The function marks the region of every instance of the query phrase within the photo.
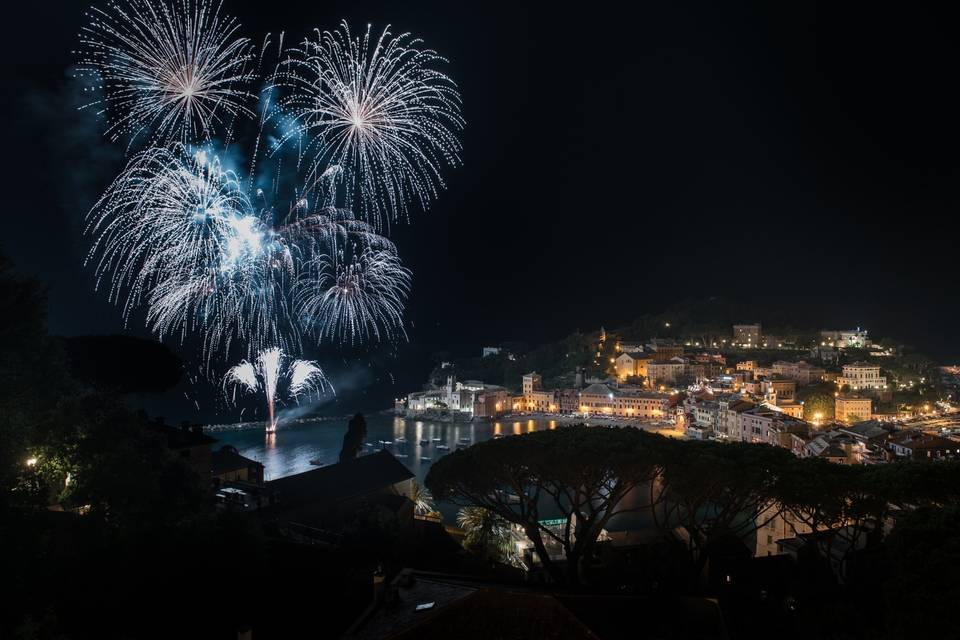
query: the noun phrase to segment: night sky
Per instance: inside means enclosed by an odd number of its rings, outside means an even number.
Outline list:
[[[471,354],[480,344],[521,339],[534,344],[580,329],[616,326],[681,300],[717,296],[795,308],[825,327],[861,326],[914,344],[943,359],[959,359],[955,216],[959,185],[956,24],[948,17],[910,3],[888,10],[874,4],[800,3],[639,3],[628,13],[614,4],[586,3],[576,12],[521,3],[395,2],[226,2],[224,10],[237,16],[252,39],[285,29],[293,42],[315,27],[334,28],[341,19],[412,31],[451,61],[448,70],[461,87],[465,119],[463,167],[447,171],[448,187],[429,210],[392,234],[415,278],[409,309],[411,345],[400,357],[417,358],[442,347]],[[5,223],[0,246],[20,271],[49,286],[51,330],[65,335],[121,331],[120,312],[93,290],[91,272],[83,269],[82,217],[122,161],[118,149],[78,131],[67,73],[84,2],[23,2],[5,9],[4,61]]]

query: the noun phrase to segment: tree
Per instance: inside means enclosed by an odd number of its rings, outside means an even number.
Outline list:
[[[579,584],[585,579],[585,562],[592,557],[599,535],[611,518],[618,514],[649,508],[647,504],[625,506],[624,497],[653,480],[656,474],[655,450],[665,438],[634,429],[591,427],[579,425],[480,443],[447,456],[432,466],[425,481],[435,497],[462,505],[483,507],[508,522],[519,525],[532,543],[544,568],[558,583]],[[547,550],[548,540],[562,547],[566,558],[565,570],[552,561]],[[543,521],[544,509],[550,514],[560,513],[561,527],[550,526]]]
[[[517,560],[513,545],[509,522],[487,509],[480,507],[468,506],[459,510],[457,517],[457,523],[463,529],[465,534],[463,545],[469,551],[480,556],[485,559],[508,564],[516,564]]]
[[[414,510],[416,515],[426,515],[435,512],[431,494],[426,490],[417,482],[413,480],[411,490],[410,499],[414,504]]]
[[[955,610],[960,591],[956,576],[960,570],[960,507],[955,504],[942,508],[925,507],[901,517],[888,538],[885,549],[891,575],[883,583],[884,596],[887,606],[887,628],[890,638],[938,638],[955,637]]]
[[[693,562],[694,578],[700,579],[713,547],[721,539],[731,536],[743,539],[778,514],[776,489],[781,471],[794,457],[788,450],[767,445],[690,441],[675,443],[666,450],[662,462],[662,473],[651,489],[659,492],[660,499],[651,498],[650,502],[659,505],[653,509],[656,524],[668,531],[679,525],[687,532],[687,545]]]
[[[348,422],[347,431],[344,436],[342,448],[339,457],[339,463],[356,458],[362,449],[367,433],[367,427],[365,418],[362,414],[358,413]]]

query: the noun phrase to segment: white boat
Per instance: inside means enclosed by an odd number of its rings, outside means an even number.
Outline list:
[[[394,454],[394,457],[399,458],[406,458],[409,456],[406,454],[396,453],[398,454]]]
[[[431,457],[423,456],[420,459],[421,461],[426,462],[432,461],[432,459]]]
[[[443,440],[439,437],[434,437],[433,439],[432,437],[432,442],[440,442]]]
[[[437,445],[436,449],[442,451],[449,451],[450,449],[450,447],[446,445]]]

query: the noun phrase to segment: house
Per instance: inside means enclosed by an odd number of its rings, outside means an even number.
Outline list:
[[[669,625],[673,637],[712,639],[728,638],[718,601],[709,598],[653,597],[613,594],[580,594],[559,592],[554,589],[538,589],[536,585],[510,585],[472,576],[404,569],[389,583],[375,588],[373,602],[343,636],[360,640],[426,640],[458,638],[463,640],[505,638],[549,638],[561,640],[603,640],[609,638],[633,637],[622,633],[640,620],[659,619]]]
[[[197,474],[205,486],[209,485],[210,472],[212,467],[211,445],[218,441],[204,433],[201,425],[191,425],[184,423],[178,428],[165,424],[161,417],[147,424],[148,429],[164,438],[168,447],[187,463],[190,468]]]
[[[821,381],[826,372],[823,368],[817,367],[804,361],[795,362],[777,361],[771,367],[775,375],[792,380],[798,385],[805,385]]]
[[[231,482],[239,482],[257,485],[262,485],[264,481],[264,464],[241,455],[236,448],[230,445],[224,445],[218,450],[213,452],[211,458],[211,472],[215,485],[219,486]]]
[[[622,380],[632,376],[641,376],[646,377],[648,374],[647,365],[655,359],[649,354],[634,352],[623,352],[615,360],[615,368],[617,373],[617,377]]]
[[[652,386],[659,385],[672,385],[678,382],[684,376],[686,365],[683,359],[678,356],[668,360],[658,360],[647,363],[648,378]]]
[[[757,406],[755,404],[742,398],[736,398],[725,403],[720,400],[720,413],[718,430],[721,434],[725,434],[729,439],[737,441],[743,441],[749,439],[744,437],[742,416],[746,412],[751,410]]]
[[[850,426],[846,426],[840,427],[839,431],[847,434],[863,442],[871,444],[884,444],[891,435],[891,428],[887,425],[877,420],[866,420]]]
[[[311,527],[332,528],[346,516],[353,514],[363,507],[373,507],[404,519],[413,517],[413,505],[410,501],[413,473],[388,451],[383,450],[376,453],[265,482],[263,494],[265,505],[261,510],[266,519],[279,522],[294,523]]]
[[[891,437],[888,442],[891,451],[897,456],[920,460],[951,459],[960,458],[960,442],[949,438],[945,438],[941,436],[912,431],[901,433]]]

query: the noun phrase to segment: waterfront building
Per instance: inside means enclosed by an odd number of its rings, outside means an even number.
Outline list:
[[[843,365],[842,374],[837,380],[837,385],[841,387],[848,386],[852,391],[867,390],[882,390],[887,388],[887,382],[886,377],[880,375],[880,366],[865,362],[857,362],[855,363]]]
[[[409,524],[413,519],[413,504],[410,499],[414,474],[387,450],[265,482],[264,499],[261,511],[265,519],[302,528],[304,536],[316,530],[336,531],[346,514],[355,514],[360,507],[382,512]]]
[[[542,377],[535,372],[532,372],[524,375],[522,379],[522,391],[524,395],[527,395],[542,388]]]
[[[492,385],[488,385],[485,389],[475,395],[473,406],[473,418],[495,418],[506,413],[510,410],[510,394],[506,389]]]
[[[596,383],[587,387],[580,392],[580,400],[579,411],[587,415],[595,415],[645,419],[663,419],[669,415],[670,395],[661,393],[647,392],[631,389],[615,389],[605,384]]]
[[[257,485],[262,485],[264,481],[264,465],[258,461],[242,456],[234,446],[225,445],[211,454],[211,475],[216,486],[220,486],[229,482],[239,482]]]
[[[559,413],[567,415],[575,413],[578,411],[580,399],[580,390],[573,388],[558,389],[556,393]]]

